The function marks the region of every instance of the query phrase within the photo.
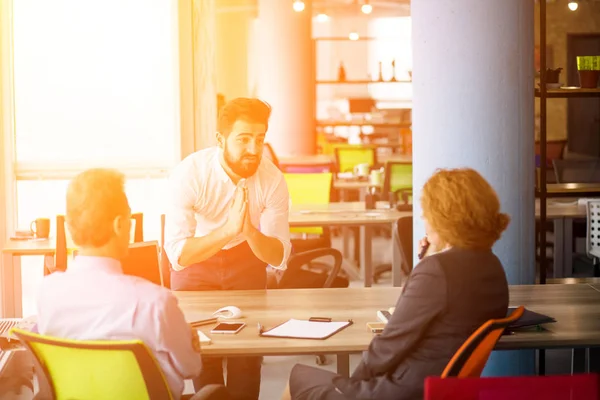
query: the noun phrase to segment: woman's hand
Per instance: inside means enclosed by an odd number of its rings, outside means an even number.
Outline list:
[[[424,257],[428,249],[430,244],[426,236],[419,241],[419,245],[418,258],[421,259]]]

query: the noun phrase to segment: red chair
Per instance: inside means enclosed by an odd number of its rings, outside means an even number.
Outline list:
[[[533,399],[554,400],[588,400],[600,398],[599,379],[598,374],[581,374],[583,375],[508,377],[478,378],[451,378],[429,377],[425,380],[424,400],[513,400],[529,400]]]

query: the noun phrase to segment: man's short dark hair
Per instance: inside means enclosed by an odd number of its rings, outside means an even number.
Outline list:
[[[233,124],[238,120],[243,120],[248,122],[264,124],[268,129],[268,124],[271,112],[271,108],[267,103],[255,98],[236,98],[225,104],[220,111],[217,124],[217,130],[223,135],[227,136],[231,131]]]

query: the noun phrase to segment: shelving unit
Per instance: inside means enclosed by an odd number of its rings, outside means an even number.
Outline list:
[[[595,98],[600,97],[600,87],[595,89],[547,89],[545,98]],[[535,96],[539,98],[541,97],[541,93],[540,89],[535,89]]]
[[[407,128],[413,125],[410,123],[384,123],[360,122],[337,122],[317,121],[316,126],[321,127],[327,127],[346,126],[350,127],[351,126],[355,126],[359,127],[366,126],[370,126],[376,128]]]
[[[355,122],[349,121],[340,121],[316,120],[317,132],[323,133],[323,128],[348,127],[358,127],[362,129],[364,127],[370,127],[389,132],[396,129],[399,131],[403,128],[410,128],[413,124],[409,122],[378,122],[378,123],[366,121]],[[412,84],[412,79],[383,80],[361,79],[348,79],[343,81],[330,79],[316,79],[316,86],[346,86],[352,85],[361,86],[380,85],[384,84],[393,85]],[[360,42],[380,40],[395,40],[398,38],[390,37],[360,37],[355,40],[345,37],[313,37],[315,53],[319,42]],[[315,89],[315,96],[318,96],[318,91]],[[319,98],[315,98],[316,105]],[[315,115],[317,114],[315,109]]]
[[[570,188],[566,185],[547,184],[547,175],[548,171],[547,164],[547,99],[566,98],[600,98],[600,88],[590,89],[546,89],[546,82],[546,38],[546,0],[540,0],[540,7],[540,77],[539,88],[535,88],[535,97],[540,98],[540,172],[535,193],[540,201],[540,229],[539,236],[540,258],[540,284],[546,284],[546,277],[547,259],[545,250],[546,246],[546,237],[544,228],[547,221],[547,207],[546,203],[548,198],[571,196],[575,193],[580,196],[600,194],[588,185],[577,184],[577,189]],[[593,185],[597,188],[600,185]],[[542,359],[542,352],[539,353]]]
[[[317,85],[361,85],[380,84],[384,84],[407,83],[412,83],[412,81],[408,80],[384,81],[380,81],[358,80],[343,81],[333,80],[321,80],[316,82]]]

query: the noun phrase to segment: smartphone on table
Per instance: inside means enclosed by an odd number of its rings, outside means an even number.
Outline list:
[[[242,329],[243,329],[246,324],[243,322],[221,322],[211,330],[211,334],[234,334],[238,333]]]
[[[387,323],[388,323],[391,318],[391,314],[389,311],[385,310],[381,310],[377,311],[377,316],[380,322]]]
[[[384,329],[386,324],[382,322],[368,322],[367,324],[367,328],[371,333],[376,334],[380,334],[382,333]]]

